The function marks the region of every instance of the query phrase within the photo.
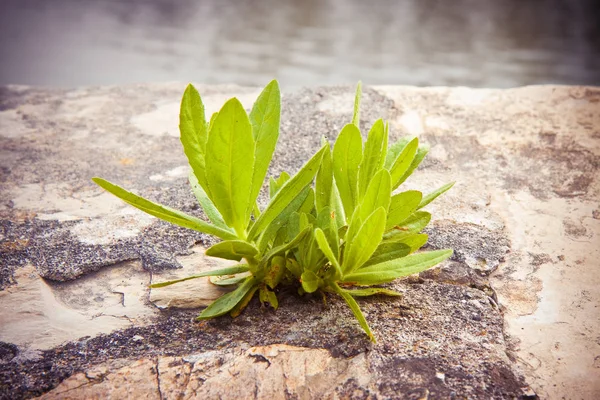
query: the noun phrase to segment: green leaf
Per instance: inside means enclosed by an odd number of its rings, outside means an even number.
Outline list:
[[[301,281],[302,287],[307,293],[312,293],[316,291],[319,287],[322,281],[313,271],[307,270],[302,273],[301,277]]]
[[[346,216],[351,216],[358,201],[358,172],[362,157],[362,138],[359,130],[355,125],[347,124],[341,131],[334,145],[333,152],[333,168],[335,180],[342,202]]]
[[[201,206],[204,212],[211,222],[216,226],[224,229],[229,230],[222,217],[202,187],[199,183],[193,171],[190,171],[188,178],[193,192]]]
[[[314,272],[318,272],[325,262],[323,253],[321,252],[314,236],[313,227],[311,224],[310,230],[311,229],[304,241],[305,245],[305,253],[308,256],[303,259],[304,263],[300,263],[302,264],[305,270],[310,270]],[[323,262],[319,261],[323,260]]]
[[[321,250],[327,258],[336,271],[336,279],[341,279],[343,274],[339,263],[336,256],[332,250],[323,231],[321,229],[317,228],[314,233],[318,245]]]
[[[378,207],[366,220],[355,236],[346,243],[342,265],[342,269],[344,273],[349,273],[358,268],[368,260],[374,252],[380,243],[385,226],[386,213],[383,207]]]
[[[292,273],[296,278],[300,278],[302,273],[302,269],[296,260],[292,259],[287,259],[286,262],[286,269]]]
[[[355,126],[359,127],[360,119],[360,105],[362,93],[362,83],[363,82],[359,81],[356,88],[354,106],[354,110],[353,115],[352,122]]]
[[[456,182],[451,182],[439,188],[433,192],[425,196],[420,203],[418,207],[418,209],[420,209],[426,206],[442,194],[449,190],[455,183]]]
[[[244,272],[249,271],[248,265],[244,264],[238,264],[240,265],[213,270],[204,271],[198,274],[179,279],[152,284],[148,287],[153,288],[158,288],[168,286],[176,283],[198,278],[210,276],[232,275]]]
[[[241,313],[247,306],[251,300],[258,288],[258,284],[255,284],[244,296],[233,308],[229,313],[232,318],[235,318],[241,314]]]
[[[400,180],[398,184],[399,185],[403,183],[414,171],[418,167],[429,151],[429,147],[421,144],[417,150],[417,152],[410,166]]]
[[[431,219],[431,214],[427,212],[422,211],[418,211],[411,214],[411,216],[400,223],[390,231],[385,233],[384,238],[383,236],[384,241],[397,241],[405,237],[418,233],[427,226]]]
[[[400,184],[404,175],[411,165],[415,157],[416,152],[418,147],[418,138],[415,138],[409,142],[400,153],[389,170],[392,180],[392,189],[396,189]]]
[[[349,244],[357,234],[363,224],[363,221],[360,216],[360,210],[356,210],[350,223],[347,228],[345,235],[343,235],[338,231],[339,236],[344,237],[345,247],[346,249]]]
[[[254,154],[255,144],[252,134],[252,129],[246,113],[239,100],[232,98],[224,104],[215,120],[206,145],[206,175],[211,199],[223,217],[228,226],[234,228],[240,238],[245,239],[245,230],[247,226],[254,201],[250,201],[251,190],[254,162]]]
[[[249,243],[239,240],[227,240],[216,244],[207,249],[205,254],[209,256],[232,260],[238,261],[245,257],[253,257],[258,253],[258,249]]]
[[[273,80],[265,87],[254,104],[249,117],[252,127],[252,131],[255,143],[254,171],[252,179],[252,192],[249,200],[253,203],[256,199],[261,189],[279,136],[280,116],[281,107],[280,104],[280,91],[277,81]]]
[[[392,196],[387,218],[386,231],[396,226],[408,218],[411,214],[417,210],[422,198],[422,192],[412,190],[410,191],[406,191]]]
[[[240,283],[247,278],[250,274],[245,272],[244,274],[224,276],[213,276],[209,277],[210,282],[215,285],[220,286],[228,286]]]
[[[91,179],[101,187],[123,200],[127,203],[149,214],[179,226],[205,233],[213,235],[226,240],[236,238],[235,234],[230,231],[207,223],[198,218],[186,214],[166,206],[155,203],[132,193],[101,178],[96,177]]]
[[[181,101],[179,121],[180,137],[181,142],[189,163],[201,186],[207,191],[208,188],[205,176],[205,154],[208,135],[204,106],[198,92],[192,84],[188,84]]]
[[[306,227],[293,239],[287,243],[272,249],[264,256],[262,258],[259,264],[258,271],[265,271],[266,267],[272,258],[278,255],[282,254],[295,247],[310,232],[310,227]]]
[[[360,269],[343,277],[345,282],[361,285],[375,285],[389,282],[397,278],[411,275],[428,269],[445,260],[452,255],[453,251],[449,249],[427,252],[417,253],[401,258],[388,261]]]
[[[333,288],[346,302],[359,322],[359,323],[362,328],[367,334],[371,341],[375,343],[376,340],[367,322],[358,305],[352,296],[345,291],[340,288],[337,284],[334,284]]]
[[[315,194],[314,190],[310,187],[308,187],[308,194],[298,211],[301,213],[311,214],[313,211],[315,207]]]
[[[267,207],[253,225],[248,235],[248,241],[254,240],[258,234],[262,232],[287,206],[295,198],[301,194],[305,187],[309,185],[316,175],[322,157],[326,147],[322,147],[302,168],[296,175],[284,184],[284,185],[270,202]]]
[[[382,119],[378,119],[369,132],[367,140],[365,144],[364,155],[361,164],[360,163],[358,180],[359,184],[359,199],[362,199],[372,178],[382,167],[385,160],[385,154],[386,150],[385,145],[385,127]]]
[[[315,185],[316,199],[316,207],[318,213],[323,207],[329,206],[331,202],[333,181],[332,160],[331,151],[328,143],[327,143],[320,167],[317,173]]]
[[[354,297],[366,297],[374,295],[384,295],[398,297],[402,296],[403,294],[399,292],[393,290],[382,288],[366,288],[362,289],[357,289],[349,290],[341,289],[345,292],[349,294]]]
[[[408,255],[411,251],[411,247],[405,243],[399,242],[382,242],[377,248],[369,260],[364,263],[361,267],[362,268],[394,259],[403,257]]]
[[[396,160],[398,156],[408,143],[410,142],[411,138],[407,136],[399,139],[388,149],[384,166],[386,169],[390,170],[390,169]],[[389,131],[389,125],[385,125],[388,127]]]
[[[206,132],[210,132],[212,129],[212,127],[217,116],[218,116],[218,112],[214,112],[211,116],[211,118],[208,127],[208,131]]]
[[[332,195],[331,202],[332,210],[337,228],[340,229],[346,225],[346,216],[344,210],[343,204],[338,190],[336,185],[333,183],[332,190]]]
[[[371,179],[359,209],[360,211],[359,217],[364,220],[366,218],[379,207],[383,207],[387,214],[390,203],[391,189],[391,178],[389,173],[386,169],[382,169]]]
[[[289,174],[288,173],[284,171],[280,175],[278,179],[276,180],[271,177],[270,179],[269,192],[270,198],[273,198],[275,195],[280,189],[290,178]]]
[[[305,187],[299,195],[292,199],[292,200],[281,212],[266,228],[260,237],[258,243],[258,248],[262,254],[267,248],[268,244],[275,236],[279,229],[287,224],[290,219],[290,216],[301,208],[310,194],[310,187]]]
[[[274,292],[270,290],[266,287],[262,286],[259,290],[259,298],[261,303],[264,304],[268,304],[275,309],[279,308],[278,307],[278,301],[276,296]]]
[[[220,297],[212,303],[205,309],[202,312],[196,319],[199,320],[209,319],[223,315],[229,312],[241,302],[247,294],[256,290],[257,286],[256,280],[252,277],[248,277],[238,288],[231,292],[227,293]]]
[[[286,270],[285,266],[286,262],[285,258],[281,256],[276,256],[272,258],[271,265],[264,279],[264,283],[272,289],[274,289],[279,283],[283,277]]]
[[[332,212],[330,207],[324,207],[318,215],[317,222],[316,226],[322,230],[332,251],[336,258],[339,257],[339,242],[340,242],[334,213]]]
[[[412,253],[418,250],[424,245],[425,245],[428,239],[428,235],[426,234],[416,234],[403,238],[400,243],[403,243],[410,247],[410,252]]]

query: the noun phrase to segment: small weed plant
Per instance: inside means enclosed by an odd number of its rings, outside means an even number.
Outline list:
[[[359,128],[361,85],[357,86],[352,122],[343,127],[332,148],[324,137],[321,147],[293,177],[284,172],[277,178],[269,177],[270,200],[263,210],[257,202],[279,136],[280,116],[280,93],[278,83],[273,80],[265,87],[248,115],[239,101],[233,97],[207,121],[203,103],[197,90],[190,84],[183,95],[180,112],[180,139],[191,168],[189,179],[190,185],[209,222],[143,198],[101,178],[92,178],[95,183],[140,210],[171,223],[218,237],[223,240],[207,249],[206,255],[240,262],[234,266],[205,272],[184,278],[150,285],[157,288],[187,280],[210,276],[214,284],[235,287],[203,310],[197,318],[203,320],[228,314],[238,316],[257,292],[261,302],[277,309],[279,285],[297,285],[300,293],[335,293],[343,298],[371,340],[375,338],[355,299],[378,294],[398,297],[401,293],[378,286],[430,268],[451,256],[453,250],[418,252],[429,237],[420,231],[430,222],[431,214],[422,209],[453,185],[448,184],[425,196],[416,190],[397,191],[428,153],[428,147],[420,146],[417,138],[403,138],[388,147],[389,124],[380,119],[373,124],[364,143]]]

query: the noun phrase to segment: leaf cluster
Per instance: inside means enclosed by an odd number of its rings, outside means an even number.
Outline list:
[[[101,178],[93,178],[95,183],[138,209],[176,225],[213,235],[223,240],[206,250],[207,255],[237,261],[235,266],[205,272],[182,279],[153,284],[157,288],[187,280],[209,276],[214,284],[235,287],[203,310],[198,319],[212,318],[227,314],[237,317],[257,292],[261,303],[278,308],[278,285],[297,285],[300,293],[335,293],[344,299],[371,340],[375,340],[355,298],[379,294],[397,296],[401,293],[375,286],[428,269],[449,257],[453,250],[417,252],[427,241],[427,235],[421,232],[432,216],[422,208],[453,186],[448,184],[425,196],[416,190],[401,191],[397,190],[415,170],[428,152],[428,148],[419,144],[418,138],[402,138],[388,147],[389,124],[380,119],[373,124],[364,143],[359,128],[361,85],[357,87],[352,122],[343,127],[332,148],[326,139],[322,139],[322,146],[294,176],[284,172],[277,178],[269,177],[269,203],[262,209],[257,200],[278,140],[281,108],[278,82],[272,81],[264,88],[248,115],[237,98],[231,98],[208,121],[199,92],[190,84],[183,95],[180,112],[180,139],[191,168],[189,179],[190,185],[209,222],[143,198]]]

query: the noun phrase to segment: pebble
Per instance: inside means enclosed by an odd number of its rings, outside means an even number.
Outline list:
[[[437,379],[444,383],[445,383],[445,374],[441,372],[436,372],[436,375],[435,375]]]

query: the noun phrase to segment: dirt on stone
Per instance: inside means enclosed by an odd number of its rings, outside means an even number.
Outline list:
[[[317,295],[300,297],[292,293],[280,293],[281,302],[278,312],[262,308],[255,299],[242,315],[235,319],[225,317],[199,323],[192,320],[198,312],[165,310],[157,323],[143,327],[135,327],[91,338],[83,338],[41,353],[39,357],[29,360],[16,357],[9,361],[10,355],[4,358],[0,374],[1,399],[29,398],[49,391],[66,378],[96,365],[117,360],[133,360],[163,356],[179,356],[248,347],[283,343],[304,348],[327,349],[333,357],[347,358],[365,354],[369,362],[373,384],[370,394],[376,397],[394,397],[399,393],[408,394],[426,390],[434,397],[504,398],[519,397],[525,384],[522,378],[514,374],[504,352],[495,350],[504,347],[501,313],[480,290],[423,280],[423,284],[394,283],[393,288],[404,292],[403,299],[379,297],[361,301],[361,305],[378,339],[377,345],[369,342],[344,302],[331,296],[325,306]],[[343,397],[355,391],[350,380],[340,389]],[[436,373],[444,373],[445,382],[436,377]],[[6,354],[15,349],[4,344]]]

